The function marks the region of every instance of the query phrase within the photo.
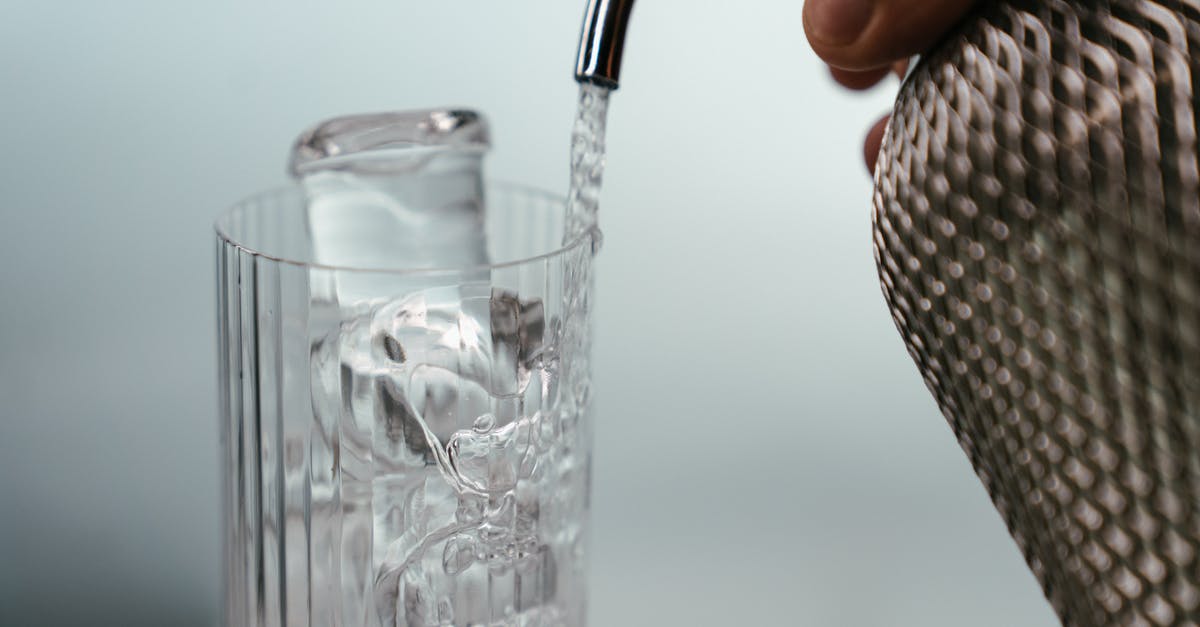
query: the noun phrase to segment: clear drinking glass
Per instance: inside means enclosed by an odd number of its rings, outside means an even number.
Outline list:
[[[589,300],[596,230],[564,240],[564,202],[556,196],[517,186],[484,186],[479,172],[488,137],[483,121],[469,112],[437,111],[348,118],[325,123],[301,137],[292,155],[296,185],[249,198],[217,220],[218,291],[226,624],[233,626],[583,625],[591,453]]]

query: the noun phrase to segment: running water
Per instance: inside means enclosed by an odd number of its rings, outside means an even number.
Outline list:
[[[599,199],[605,164],[605,131],[610,89],[590,83],[580,83],[579,102],[571,140],[571,178],[568,196],[566,227],[564,234],[564,242],[569,242],[596,225]]]

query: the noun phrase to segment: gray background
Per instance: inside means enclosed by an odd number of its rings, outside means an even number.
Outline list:
[[[1053,616],[902,348],[879,294],[869,242],[869,180],[862,170],[859,139],[865,126],[886,108],[896,81],[863,97],[838,91],[803,41],[799,1],[765,0],[719,3],[661,0],[637,6],[626,55],[624,82],[610,110],[609,167],[601,216],[607,239],[599,270],[598,403],[592,620],[593,625],[1052,625]],[[326,116],[362,111],[462,104],[484,110],[496,129],[491,174],[563,191],[575,87],[569,77],[583,0],[372,2],[52,2],[0,1],[0,616],[2,625],[212,625],[216,620],[218,576],[212,218],[240,195],[283,181],[284,154],[297,131]]]

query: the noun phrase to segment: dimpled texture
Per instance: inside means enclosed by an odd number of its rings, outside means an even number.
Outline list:
[[[1200,623],[1200,178],[1197,167],[1195,88],[1200,77],[1200,1],[984,2],[906,80],[884,140],[875,180],[873,244],[885,298],[911,355],[1056,612],[1065,625],[1194,625]]]

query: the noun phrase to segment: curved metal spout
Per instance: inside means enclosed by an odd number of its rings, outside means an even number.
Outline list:
[[[576,81],[592,83],[615,90],[618,86],[621,59],[626,29],[634,0],[589,0],[581,32],[580,45],[576,65],[575,75]]]

